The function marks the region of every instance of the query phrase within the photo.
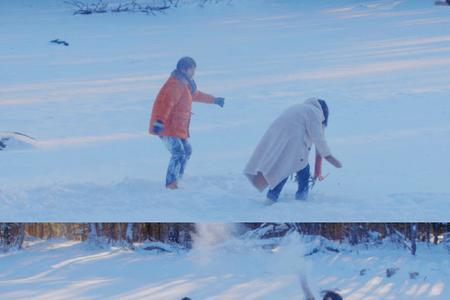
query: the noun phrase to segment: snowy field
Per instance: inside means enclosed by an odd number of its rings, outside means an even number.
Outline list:
[[[440,221],[448,219],[450,208],[450,167],[448,160],[450,145],[450,7],[432,5],[433,1],[379,0],[295,1],[256,0],[224,2],[200,8],[196,5],[183,5],[162,15],[128,14],[72,15],[71,7],[59,0],[31,1],[0,1],[0,132],[17,131],[33,137],[32,149],[0,151],[0,220],[5,221],[213,221],[411,221]],[[255,146],[273,119],[288,106],[302,101],[311,96],[322,97],[329,102],[331,113],[327,136],[333,154],[343,162],[344,168],[337,170],[326,164],[324,173],[331,173],[325,182],[316,185],[309,202],[294,201],[295,183],[288,184],[278,203],[270,207],[263,205],[264,196],[247,183],[242,171]],[[180,56],[193,56],[198,61],[196,80],[200,90],[226,98],[225,108],[194,103],[191,127],[191,141],[194,152],[180,191],[167,191],[163,186],[169,154],[159,140],[146,134],[153,100]],[[69,47],[48,43],[57,38],[68,41]]]
[[[228,238],[221,242],[222,237],[215,235],[216,240],[205,237],[194,239],[194,250],[163,253],[143,250],[143,246],[134,251],[111,247],[94,248],[85,243],[62,240],[40,241],[28,241],[24,250],[1,254],[2,266],[0,273],[0,299],[28,299],[110,299],[133,300],[141,299],[164,300],[178,300],[187,296],[194,300],[229,300],[233,299],[252,300],[300,300],[305,298],[299,284],[301,274],[307,277],[313,293],[318,300],[320,292],[327,289],[336,290],[347,300],[400,300],[421,299],[446,300],[450,298],[450,257],[447,249],[441,246],[418,244],[417,256],[412,256],[405,250],[388,243],[383,246],[361,247],[356,248],[343,244],[326,243],[330,246],[339,249],[340,253],[324,250],[308,256],[303,255],[320,246],[320,240],[292,235],[281,241]],[[395,274],[387,278],[386,269],[395,269]],[[262,247],[271,243],[272,247]]]

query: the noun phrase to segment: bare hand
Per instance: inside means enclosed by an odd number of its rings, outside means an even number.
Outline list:
[[[326,179],[329,175],[329,174],[328,172],[325,176],[321,175],[318,175],[314,177],[316,179],[320,181],[322,181]]]
[[[334,166],[337,168],[342,168],[342,163],[337,159],[333,156],[331,155],[327,156],[324,158]]]

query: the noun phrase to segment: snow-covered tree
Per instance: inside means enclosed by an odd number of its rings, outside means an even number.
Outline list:
[[[25,236],[25,228],[24,230],[25,225],[22,223],[0,223],[0,249],[6,251],[13,248],[21,249]]]

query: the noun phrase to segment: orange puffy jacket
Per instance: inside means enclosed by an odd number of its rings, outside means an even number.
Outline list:
[[[198,90],[192,95],[188,84],[181,81],[174,76],[170,76],[161,89],[153,105],[149,128],[149,133],[154,135],[153,128],[154,123],[157,119],[164,123],[164,130],[158,135],[163,136],[173,136],[185,139],[189,138],[189,125],[192,112],[192,101],[207,103],[214,103],[214,97]]]

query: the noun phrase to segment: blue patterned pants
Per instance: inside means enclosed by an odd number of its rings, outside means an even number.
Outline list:
[[[166,176],[166,186],[181,179],[184,173],[185,168],[186,164],[190,157],[192,152],[192,148],[187,139],[182,139],[178,137],[166,136],[162,136],[161,138],[166,147],[171,154],[171,156]]]

